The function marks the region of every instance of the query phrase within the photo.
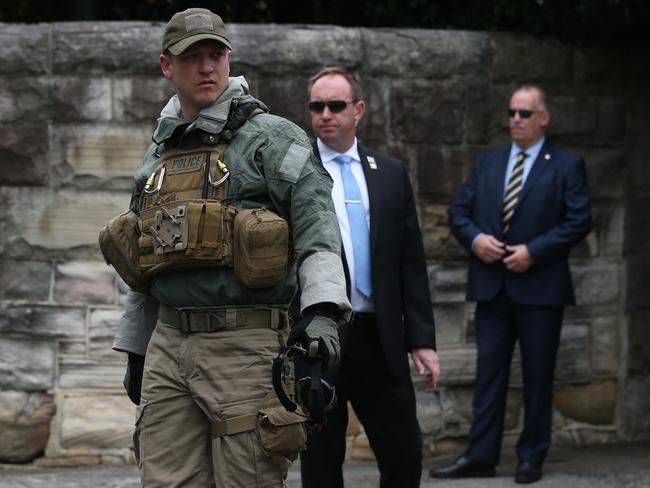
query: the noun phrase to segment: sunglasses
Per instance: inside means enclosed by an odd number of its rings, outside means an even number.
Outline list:
[[[519,115],[522,119],[526,119],[531,118],[534,113],[537,113],[542,111],[537,111],[522,109],[508,109],[508,114],[510,118],[514,117],[518,112],[520,114]]]
[[[342,112],[346,108],[348,104],[355,103],[355,100],[350,101],[338,100],[331,100],[326,102],[320,101],[315,101],[309,102],[308,107],[311,112],[318,113],[322,113],[326,105],[331,113],[338,113]]]

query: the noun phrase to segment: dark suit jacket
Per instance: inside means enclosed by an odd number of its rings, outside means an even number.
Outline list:
[[[503,241],[501,214],[505,176],[511,144],[480,154],[470,178],[458,193],[448,211],[451,229],[456,238],[471,254],[466,298],[471,301],[485,301],[493,299],[503,287],[511,299],[517,303],[535,305],[562,305],[576,303],[568,263],[569,250],[587,235],[591,228],[591,211],[584,160],[557,147],[546,140],[527,178],[506,239],[507,244],[526,244],[535,264],[525,273],[512,273],[501,263],[485,264],[471,252],[472,241],[481,231]]]
[[[435,331],[423,245],[410,180],[404,163],[358,145],[359,152],[369,193],[371,265],[374,304],[381,345],[391,372],[396,375],[405,374],[409,371],[407,352],[416,347],[435,348]],[[377,169],[370,168],[367,157],[374,157]],[[344,264],[349,295],[349,275],[344,255]],[[320,158],[318,148],[314,143],[314,152]]]

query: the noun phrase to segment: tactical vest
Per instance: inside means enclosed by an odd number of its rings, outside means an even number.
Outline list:
[[[229,171],[223,159],[226,143],[221,143],[215,146],[204,146],[189,150],[173,149],[164,152],[160,163],[147,181],[142,194],[140,215],[136,216],[133,212],[127,212],[111,220],[100,233],[100,246],[107,261],[133,289],[146,289],[151,277],[164,273],[200,267],[231,266],[243,285],[253,288],[270,286],[285,278],[288,272],[289,250],[289,230],[287,221],[266,208],[243,209],[223,203],[228,194]]]

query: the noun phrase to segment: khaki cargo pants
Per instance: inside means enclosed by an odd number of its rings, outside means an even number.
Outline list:
[[[142,485],[148,488],[202,487],[233,488],[273,488],[286,486],[284,481],[291,461],[282,455],[269,456],[262,452],[258,433],[254,430],[212,438],[211,423],[256,412],[272,390],[271,373],[272,361],[281,347],[281,336],[287,333],[269,329],[234,329],[208,333],[183,334],[175,328],[159,321],[148,346],[144,371],[141,403],[137,410],[136,427],[134,441]]]

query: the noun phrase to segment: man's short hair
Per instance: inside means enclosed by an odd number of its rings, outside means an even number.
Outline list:
[[[539,94],[539,104],[538,109],[544,111],[549,111],[547,97],[546,92],[542,86],[536,83],[530,82],[526,82],[519,85],[513,92],[513,94],[519,91],[527,91],[536,90]]]
[[[352,97],[355,102],[363,99],[363,93],[358,79],[356,75],[349,72],[344,68],[337,66],[331,67],[324,67],[309,79],[308,92],[308,96],[310,96],[313,86],[317,80],[325,76],[339,75],[345,78],[351,87]]]

